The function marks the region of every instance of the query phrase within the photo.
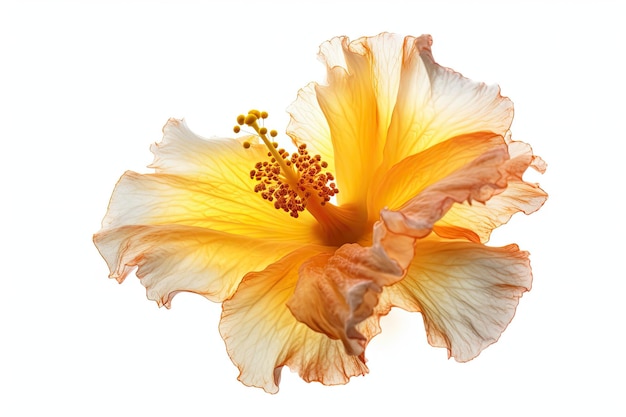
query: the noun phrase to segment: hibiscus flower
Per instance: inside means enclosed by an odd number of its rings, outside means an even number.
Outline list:
[[[387,33],[351,41],[343,36],[322,44],[319,54],[328,71],[327,85],[312,83],[302,89],[289,111],[292,118],[287,130],[294,148],[289,152],[274,141],[277,133],[264,127],[266,113],[255,110],[238,117],[238,126],[254,134],[235,139],[204,139],[191,132],[182,120],[168,120],[162,141],[152,146],[154,174],[125,173],[116,185],[101,229],[93,240],[111,270],[110,276],[122,282],[134,268],[150,299],[169,308],[174,295],[181,291],[193,292],[224,305],[219,328],[230,357],[240,371],[239,378],[244,384],[277,393],[282,367],[286,365],[306,380],[330,385],[346,383],[350,377],[367,373],[364,351],[369,341],[380,332],[379,319],[394,307],[422,314],[430,345],[444,347],[457,361],[469,361],[497,340],[513,317],[520,296],[531,288],[532,275],[527,253],[515,246],[486,247],[491,231],[504,223],[516,212],[533,213],[548,197],[537,185],[524,181],[522,176],[529,166],[543,173],[545,165],[526,144],[511,140],[512,102],[501,95],[499,88],[472,81],[434,62],[430,35],[403,38]]]

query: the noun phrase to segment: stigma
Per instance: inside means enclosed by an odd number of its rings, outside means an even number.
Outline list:
[[[257,162],[250,172],[250,178],[257,182],[253,190],[260,194],[262,198],[273,204],[275,208],[289,213],[292,217],[297,218],[301,212],[308,208],[319,211],[309,205],[325,206],[338,192],[333,174],[327,171],[328,164],[322,160],[320,155],[312,155],[308,152],[306,144],[299,144],[296,152],[290,153],[271,140],[278,135],[275,130],[268,131],[264,126],[259,125],[259,121],[268,118],[268,113],[255,110],[250,110],[247,115],[238,115],[237,124],[234,128],[235,133],[239,133],[244,124],[252,128],[268,149],[267,160]],[[244,142],[243,146],[247,149],[251,146],[249,142]]]

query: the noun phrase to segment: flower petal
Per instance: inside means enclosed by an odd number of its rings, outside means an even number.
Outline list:
[[[487,151],[495,146],[500,146],[504,144],[504,138],[489,132],[479,132],[471,134],[462,135],[449,139],[423,151],[404,159],[386,172],[379,181],[376,188],[370,195],[368,213],[378,216],[381,210],[386,207],[391,210],[397,210],[412,198],[417,195],[427,187],[439,181],[468,164]]]
[[[385,209],[381,210],[381,219],[390,232],[418,238],[423,238],[431,232],[434,224],[442,218],[455,203],[476,202],[484,203],[507,188],[509,181],[520,179],[525,168],[510,158],[505,144],[492,148],[470,163],[438,182],[430,186],[408,202],[400,209],[396,211]]]
[[[509,181],[507,188],[487,201],[484,205],[473,205],[466,202],[461,204],[455,204],[436,225],[434,231],[442,237],[457,238],[464,236],[449,233],[450,229],[460,230],[461,232],[471,230],[478,239],[474,241],[487,242],[493,230],[508,221],[512,215],[520,211],[526,214],[531,214],[540,208],[547,199],[547,194],[536,184],[514,179]],[[538,157],[533,155],[532,150],[527,144],[520,142],[509,142],[508,148],[511,158],[511,165],[515,165],[517,171],[524,172],[529,166],[542,173],[546,170],[545,163]]]
[[[184,120],[169,119],[163,128],[163,137],[161,142],[153,144],[150,149],[154,156],[154,161],[148,166],[154,168],[156,173],[182,175],[192,177],[198,177],[211,181],[234,183],[244,189],[249,189],[250,182],[248,174],[257,161],[266,159],[265,155],[267,151],[264,146],[258,146],[247,149],[242,148],[245,140],[255,142],[251,136],[238,139],[224,138],[214,138],[208,139],[197,135],[191,131]]]
[[[309,230],[316,225],[315,220],[306,212],[296,220],[275,209],[272,204],[264,200],[251,189],[247,190],[238,187],[231,182],[206,182],[203,178],[163,174],[140,174],[128,171],[119,180],[113,192],[107,213],[103,221],[102,231],[130,225],[161,225],[174,224],[198,227],[251,237],[277,240],[310,242]]]
[[[221,301],[233,294],[243,276],[251,270],[259,270],[293,250],[298,245],[250,238],[195,227],[175,225],[161,226],[126,226],[98,233],[94,237],[94,242],[110,268],[110,277],[117,279],[121,283],[133,269],[137,266],[137,275],[147,290],[148,298],[169,308],[172,299],[176,293],[183,291],[198,293],[214,301]]]
[[[333,249],[321,247],[308,246],[298,249],[260,272],[252,272],[246,275],[235,294],[223,303],[223,312],[220,324],[220,332],[226,344],[229,355],[240,371],[239,380],[246,385],[259,387],[270,393],[277,392],[282,367],[286,365],[298,373],[307,382],[316,381],[329,385],[346,383],[352,376],[363,375],[368,372],[363,356],[351,356],[346,354],[340,341],[330,339],[324,334],[315,332],[304,324],[296,320],[284,304],[293,293],[298,277],[298,268],[304,259]]]
[[[382,169],[386,169],[405,158],[452,137],[470,133],[489,131],[504,137],[510,126],[513,116],[513,104],[509,99],[501,96],[498,85],[489,86],[470,80],[448,68],[441,67],[433,60],[430,45],[426,46],[419,42],[422,38],[409,38],[405,39],[400,82],[397,99],[384,150],[384,161]]]
[[[334,39],[322,45],[320,57],[325,60],[328,71],[328,86],[316,86],[317,99],[328,124],[335,155],[350,155],[349,158],[335,158],[337,185],[341,192],[338,197],[339,204],[357,204],[363,201],[372,178],[373,170],[380,162],[384,142],[377,129],[377,105],[370,59],[367,55],[366,45],[350,43],[346,37]],[[343,50],[343,65],[339,65],[335,58],[339,50]]]
[[[310,230],[318,224],[310,213],[304,211],[296,221],[254,193],[254,181],[250,180],[249,174],[256,162],[267,158],[265,146],[256,144],[245,150],[240,141],[232,139],[218,139],[206,140],[192,133],[182,121],[171,119],[164,128],[163,142],[152,147],[155,157],[152,167],[156,170],[156,174],[139,174],[129,171],[121,177],[112,195],[108,211],[103,221],[103,230],[130,225],[154,225],[175,224],[200,227],[251,237],[298,241],[310,243]]]
[[[374,37],[364,37],[351,42],[345,37],[337,37],[320,46],[320,59],[326,64],[328,72],[328,86],[312,84],[303,89],[290,109],[292,117],[288,132],[296,142],[304,141],[323,156],[328,162],[331,151],[335,155],[350,155],[350,158],[334,158],[334,169],[341,194],[337,197],[340,204],[363,204],[368,186],[382,157],[382,151],[398,88],[402,49],[402,39],[392,34],[384,33]]]
[[[306,143],[309,151],[311,155],[319,154],[322,160],[328,164],[327,168],[329,172],[336,173],[335,164],[335,156],[329,128],[328,124],[318,103],[315,89],[316,83],[310,83],[299,91],[296,100],[288,107],[287,111],[291,116],[287,131],[288,135],[297,143]]]
[[[447,347],[450,356],[461,362],[470,361],[485,348],[496,341],[513,318],[520,296],[531,288],[532,276],[527,252],[522,251],[515,245],[498,248],[487,247],[481,244],[461,242],[439,242],[427,239],[418,241],[416,245],[416,256],[407,274],[403,280],[385,289],[384,303],[411,311],[422,312],[429,343],[436,347]]]
[[[470,230],[476,237],[475,241],[484,243],[488,241],[493,230],[498,227],[508,222],[512,215],[520,211],[526,214],[531,214],[540,208],[546,201],[547,195],[542,189],[533,184],[519,181],[511,181],[503,192],[494,196],[484,204],[472,204],[466,203],[453,205],[443,218],[436,223],[434,232],[443,237],[452,238],[464,238],[458,234],[446,234],[444,230],[452,228],[461,232]]]

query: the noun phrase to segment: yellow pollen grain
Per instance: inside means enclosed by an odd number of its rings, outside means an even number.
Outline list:
[[[255,114],[249,113],[246,117],[245,115],[244,123],[247,125],[251,126],[257,122],[258,118]]]

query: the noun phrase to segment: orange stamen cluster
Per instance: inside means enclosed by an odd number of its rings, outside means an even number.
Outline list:
[[[264,199],[274,203],[274,207],[289,212],[292,217],[298,217],[298,212],[304,211],[311,196],[316,196],[321,205],[325,205],[339,191],[333,181],[335,177],[329,172],[323,172],[323,168],[327,168],[327,163],[321,160],[320,155],[311,156],[306,149],[306,144],[299,145],[298,151],[290,154],[282,148],[277,151],[287,167],[295,167],[298,177],[296,184],[289,184],[281,171],[280,164],[273,156],[269,162],[258,162],[250,173],[250,178],[260,182],[254,187],[255,192],[259,192]],[[268,152],[268,156],[272,157],[272,153]]]
[[[323,205],[330,201],[339,191],[334,182],[334,176],[329,172],[323,170],[329,165],[322,160],[320,155],[311,156],[306,148],[306,144],[299,145],[297,152],[289,153],[285,149],[279,148],[277,142],[270,142],[266,135],[267,131],[266,127],[259,127],[257,121],[260,115],[264,120],[268,113],[251,110],[247,116],[240,115],[237,120],[240,125],[246,124],[254,128],[269,150],[267,154],[269,161],[257,162],[254,169],[250,171],[250,178],[255,179],[258,183],[254,188],[255,192],[260,193],[263,199],[273,202],[276,209],[281,209],[289,213],[292,217],[297,218],[300,212],[304,211],[311,198]],[[270,136],[276,137],[275,131],[271,131]]]

